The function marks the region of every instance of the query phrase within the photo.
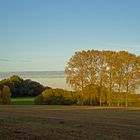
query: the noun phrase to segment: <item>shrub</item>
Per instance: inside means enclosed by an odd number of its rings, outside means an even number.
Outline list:
[[[37,104],[43,104],[43,96],[41,95],[39,95],[34,98],[34,103]]]
[[[75,100],[73,97],[72,92],[61,89],[48,89],[44,91],[43,91],[41,95],[37,96],[35,99],[35,103],[37,104],[41,104],[56,105],[67,105],[74,104]]]

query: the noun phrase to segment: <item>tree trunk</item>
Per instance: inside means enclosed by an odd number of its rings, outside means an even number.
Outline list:
[[[111,86],[110,89],[108,96],[108,105],[111,106],[111,95],[112,91],[111,90]]]
[[[127,83],[127,87],[125,97],[125,106],[128,107],[128,98],[129,88],[128,81]]]
[[[101,94],[100,96],[100,107],[102,105]]]
[[[128,99],[127,94],[129,93],[126,93],[125,98],[125,106],[128,107]]]
[[[117,106],[120,107],[120,97],[118,92],[118,101]]]

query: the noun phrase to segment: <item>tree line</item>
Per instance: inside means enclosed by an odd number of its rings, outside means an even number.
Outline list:
[[[21,97],[34,97],[41,94],[45,89],[50,89],[50,87],[45,87],[39,83],[35,81],[33,81],[29,79],[27,79],[25,80],[17,75],[14,75],[9,78],[5,79],[4,79],[0,81],[0,86],[1,90],[4,86],[8,86],[10,89],[12,94],[11,96],[12,98]]]
[[[106,51],[90,50],[86,50],[88,51],[83,51],[75,52],[75,53],[70,59],[65,69],[65,72],[67,76],[67,83],[78,93],[79,91],[80,97],[80,101],[84,104],[85,99],[89,104],[93,104],[96,102],[95,101],[101,105],[105,103],[111,106],[114,100],[116,101],[118,106],[120,106],[124,99],[125,105],[126,106],[128,106],[129,98],[134,94],[135,94],[140,85],[140,56],[136,56],[136,55],[125,51],[121,51],[117,52],[113,51]]]
[[[29,79],[25,80],[20,77],[15,75],[8,78],[0,81],[0,103],[4,104],[5,103],[10,103],[10,97],[14,98],[19,97],[35,97],[35,104],[52,104],[61,105],[59,104],[68,105],[72,104],[85,105],[102,105],[115,106],[113,105],[120,106],[133,106],[140,105],[140,98],[139,94],[136,94],[140,86],[140,56],[124,51],[114,52],[116,51],[106,51],[90,50],[82,51],[76,52],[70,59],[65,69],[65,72],[67,76],[66,79],[67,83],[73,88],[73,91],[68,91],[63,89],[57,88],[58,89],[53,89],[49,87],[45,87],[39,83]]]

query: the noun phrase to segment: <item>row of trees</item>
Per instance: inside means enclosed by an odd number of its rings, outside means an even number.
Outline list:
[[[87,92],[87,86],[92,85],[92,89],[97,89],[94,87],[98,87],[98,89],[92,93],[92,91],[89,91],[88,94],[93,96],[90,96],[91,100],[95,94],[99,94],[96,96],[98,100],[100,105],[104,102],[104,97],[109,106],[111,106],[114,93],[116,94],[117,101],[117,105],[120,106],[121,102],[121,98],[122,94],[125,95],[125,106],[128,106],[128,97],[130,94],[134,94],[139,87],[140,85],[140,57],[125,51],[116,52],[114,51],[103,51],[93,50],[89,50],[87,51],[76,52],[69,61],[67,66],[65,70],[65,72],[67,75],[67,83],[76,91],[80,91],[83,101],[85,97],[84,93]],[[106,93],[106,98],[103,94],[106,88],[107,92]]]
[[[39,95],[35,97],[35,104],[39,104],[56,105],[69,105],[73,104],[82,105],[93,105],[98,106],[100,102],[99,103],[99,99],[100,93],[99,95],[100,89],[100,87],[96,85],[87,85],[83,90],[81,95],[81,91],[73,92],[75,91],[69,91],[62,89],[56,88],[58,89],[49,89],[45,90]],[[140,106],[140,97],[135,95],[136,94],[128,94],[129,107],[130,106]],[[102,87],[102,105],[104,105],[106,106],[108,102],[107,101],[108,89],[104,87]],[[117,101],[117,97],[118,93],[116,92],[112,92],[111,99],[112,97],[112,105],[116,105]],[[123,105],[124,105],[125,97],[125,93],[120,93],[120,97],[121,101],[120,104]]]

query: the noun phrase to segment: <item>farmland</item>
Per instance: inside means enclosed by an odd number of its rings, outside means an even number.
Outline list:
[[[23,140],[27,139],[28,140],[96,140],[100,140],[104,139],[111,140],[117,140],[121,139],[128,140],[134,139],[139,140],[140,138],[140,108],[108,108],[104,107],[80,106],[49,106],[43,105],[45,106],[33,105],[4,105],[0,107],[0,139],[9,140],[14,140],[18,139]]]

